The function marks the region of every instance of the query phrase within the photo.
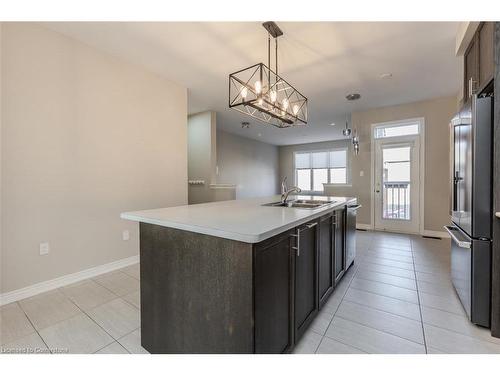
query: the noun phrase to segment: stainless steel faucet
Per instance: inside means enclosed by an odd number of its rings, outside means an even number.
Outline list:
[[[281,194],[284,194],[287,190],[287,185],[286,180],[287,182],[287,176],[286,176],[282,179],[281,186]]]
[[[286,205],[289,194],[294,193],[292,192],[299,193],[301,192],[301,189],[297,187],[293,187],[290,189],[288,189],[281,194],[281,203]]]

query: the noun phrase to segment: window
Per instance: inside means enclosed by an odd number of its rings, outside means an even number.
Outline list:
[[[295,153],[295,169],[296,185],[305,192],[324,192],[323,183],[340,184],[348,184],[347,165],[347,148],[324,151],[302,152]]]
[[[402,124],[376,127],[374,131],[374,136],[376,139],[392,137],[412,135],[419,135],[419,123],[409,123],[407,124]]]

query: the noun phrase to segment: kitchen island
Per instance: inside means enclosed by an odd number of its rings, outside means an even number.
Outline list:
[[[354,260],[355,243],[354,238],[356,199],[347,197],[290,196],[290,200],[314,199],[325,203],[316,208],[264,206],[269,203],[279,202],[280,196],[273,197],[218,202],[123,213],[121,218],[140,222],[141,324],[141,343],[150,353],[283,353],[290,352],[331,294],[344,273]]]

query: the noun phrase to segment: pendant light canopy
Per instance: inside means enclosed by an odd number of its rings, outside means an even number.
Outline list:
[[[307,98],[298,91],[278,74],[278,39],[283,33],[279,27],[273,22],[266,22],[262,25],[268,32],[268,64],[259,63],[233,73],[229,75],[229,107],[264,122],[280,128],[285,128],[297,125],[307,125]],[[271,70],[271,36],[275,41],[275,71]]]

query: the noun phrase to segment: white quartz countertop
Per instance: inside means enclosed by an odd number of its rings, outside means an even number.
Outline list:
[[[332,203],[316,209],[262,206],[262,204],[280,201],[280,195],[268,197],[207,203],[121,213],[121,218],[134,221],[152,224],[224,238],[249,243],[257,243],[316,218],[336,208],[356,203],[356,198],[347,197],[291,195],[288,200],[301,199],[311,199],[328,201]]]

